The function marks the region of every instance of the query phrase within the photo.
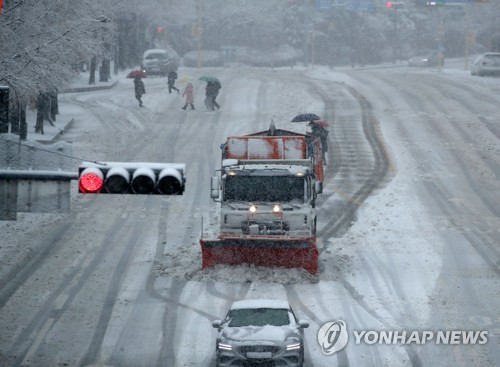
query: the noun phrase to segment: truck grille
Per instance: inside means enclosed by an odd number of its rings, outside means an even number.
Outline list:
[[[241,223],[242,232],[246,235],[250,234],[269,235],[283,235],[287,234],[290,230],[290,225],[288,222],[279,220],[269,221],[257,221],[253,220],[251,221],[245,221]],[[254,227],[259,233],[252,233]]]

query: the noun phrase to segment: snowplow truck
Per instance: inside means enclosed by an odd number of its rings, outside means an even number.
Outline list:
[[[219,232],[207,238],[203,232],[200,242],[202,251],[202,268],[208,268],[218,264],[249,264],[272,267],[303,268],[314,275],[318,270],[318,252],[316,244],[316,216],[315,201],[318,193],[322,193],[323,167],[320,140],[313,136],[275,128],[271,125],[269,130],[243,136],[230,136],[222,146],[222,162],[219,175],[213,177],[211,183],[211,196],[213,200],[220,203]]]

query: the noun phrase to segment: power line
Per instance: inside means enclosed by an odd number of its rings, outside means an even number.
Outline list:
[[[69,158],[74,160],[91,162],[97,164],[105,166],[106,164],[98,161],[85,159],[71,155],[53,151],[46,149],[38,147],[25,144],[21,142],[16,143],[8,140],[4,140],[8,143],[17,145],[25,147],[29,149],[40,151],[41,151],[52,154]]]

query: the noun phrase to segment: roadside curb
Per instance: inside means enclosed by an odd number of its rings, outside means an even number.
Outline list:
[[[71,88],[63,90],[61,93],[71,93],[86,92],[98,90],[104,90],[113,88],[119,81],[120,80],[115,80],[112,84],[103,86],[97,86],[77,87]]]
[[[61,90],[61,94],[70,93],[86,92],[98,90],[105,90],[110,89],[117,85],[119,81],[120,80],[115,80],[112,84],[103,86],[95,86],[79,87],[69,88],[62,91]],[[75,121],[73,117],[63,128],[58,131],[50,141],[55,141],[61,137],[69,128],[71,128]]]
[[[59,132],[49,141],[54,141],[56,140],[68,130],[73,124],[75,120],[73,117],[62,129],[59,129]]]

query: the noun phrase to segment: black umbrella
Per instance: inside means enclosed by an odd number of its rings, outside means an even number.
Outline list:
[[[320,120],[320,117],[317,115],[313,113],[301,113],[294,117],[291,121],[294,122],[304,122],[309,121]]]

